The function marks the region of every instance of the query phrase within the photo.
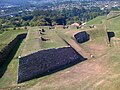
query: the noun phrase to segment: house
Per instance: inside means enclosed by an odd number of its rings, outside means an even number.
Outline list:
[[[72,25],[78,27],[81,25],[78,23],[74,23],[70,25]]]
[[[55,25],[55,27],[54,25],[55,29],[63,29],[64,26],[62,25]]]

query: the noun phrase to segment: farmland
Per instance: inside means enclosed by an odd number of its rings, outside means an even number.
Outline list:
[[[119,40],[120,30],[119,24],[120,16],[110,19],[107,22],[107,31],[110,32],[114,32],[115,36],[110,37],[111,41],[110,42],[111,46],[109,47],[107,46],[108,40],[107,32],[106,31],[104,25],[105,27],[105,20],[106,16],[103,16],[88,22],[89,25],[95,24],[96,26],[97,27],[90,30],[87,29],[83,31],[86,31],[90,36],[90,40],[84,43],[80,44],[75,41],[74,34],[78,33],[82,29],[76,30],[61,30],[51,29],[53,30],[48,29],[48,27],[30,27],[26,39],[22,42],[18,48],[17,52],[16,52],[11,61],[8,65],[3,75],[0,79],[0,89],[6,90],[9,89],[13,90],[16,89],[25,90],[23,89],[34,90],[119,90],[120,88],[120,59],[119,61],[120,55],[120,42]],[[18,65],[19,63],[18,56],[22,55],[23,56],[29,55],[29,54],[33,52],[37,52],[40,50],[45,50],[55,48],[59,48],[68,46],[68,44],[69,44],[74,47],[77,45],[84,51],[87,53],[93,54],[96,57],[87,60],[65,69],[55,73],[44,76],[40,78],[38,78],[19,84],[17,84]],[[4,40],[8,43],[9,39],[4,39],[7,34],[6,33],[8,32],[4,32],[1,37],[5,36],[4,37],[4,38],[0,40]],[[39,30],[43,29],[41,28],[45,28],[45,32],[43,32],[44,35],[39,34]],[[48,39],[48,41],[41,41],[41,37],[45,38],[43,39]],[[8,37],[11,37],[9,33]],[[19,33],[21,32],[17,31],[15,31]]]

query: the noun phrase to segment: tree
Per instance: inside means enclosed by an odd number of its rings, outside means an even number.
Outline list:
[[[78,16],[74,16],[74,22],[79,22],[79,17]]]

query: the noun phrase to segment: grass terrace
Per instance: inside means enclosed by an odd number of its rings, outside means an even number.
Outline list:
[[[44,49],[62,47],[67,45],[64,41],[60,36],[64,38],[69,41],[73,35],[75,33],[80,31],[78,30],[79,31],[72,30],[74,31],[68,30],[60,30],[60,31],[56,29],[49,30],[48,27],[34,27],[29,29],[28,35],[25,41],[22,42],[19,47],[8,66],[3,69],[6,69],[3,75],[0,79],[0,89],[5,90],[18,90],[16,89],[25,90],[75,90],[119,90],[120,88],[120,42],[119,35],[120,37],[119,28],[120,30],[119,24],[120,16],[115,17],[107,21],[107,28],[108,32],[115,32],[115,38],[112,38],[112,43],[114,44],[110,46],[112,47],[106,47],[107,34],[104,28],[105,24],[100,22],[105,21],[106,17],[102,16],[101,16],[92,20],[87,23],[89,25],[95,24],[99,25],[93,30],[87,30],[87,33],[90,34],[91,38],[88,42],[79,45],[82,47],[87,51],[90,52],[95,55],[95,58],[91,59],[92,60],[87,60],[83,62],[58,72],[39,78],[20,84],[17,84],[18,65],[18,61],[19,61],[17,57],[21,55],[21,53],[29,54],[29,53]],[[43,28],[45,28],[45,32],[43,32],[44,35],[39,35],[39,30]],[[40,38],[41,36],[45,39],[49,39],[46,41],[41,41]],[[6,38],[5,32],[1,35],[5,35],[4,37]],[[26,45],[28,46],[24,46],[24,44]],[[35,41],[40,41],[38,42]]]
[[[91,20],[86,23],[88,25],[93,25],[96,24],[94,25],[98,24],[102,24],[106,18],[106,16],[99,16],[95,18],[96,19]]]
[[[4,31],[1,35],[0,33],[0,51],[2,49],[14,39],[15,39],[16,36],[20,34],[27,33],[27,30],[12,30],[8,31]]]
[[[34,52],[36,52],[40,50],[54,48],[63,47],[68,45],[59,37],[59,36],[56,32],[56,30],[49,30],[48,27],[44,27],[38,28],[40,27],[33,27],[35,28],[31,28],[29,31],[25,41],[25,45],[23,51],[22,56],[25,56],[30,54]],[[39,30],[40,30],[44,29],[46,31],[44,32],[40,32],[42,33],[41,35]],[[41,38],[46,39],[45,41],[42,41]]]

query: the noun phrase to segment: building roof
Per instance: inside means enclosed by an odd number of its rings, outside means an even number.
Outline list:
[[[79,26],[81,25],[78,23],[74,23],[70,25]]]

